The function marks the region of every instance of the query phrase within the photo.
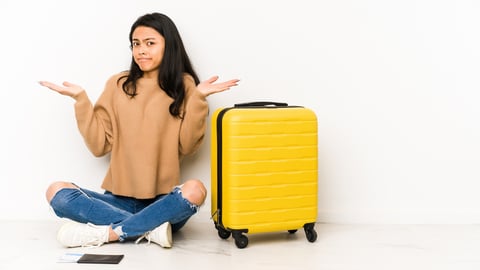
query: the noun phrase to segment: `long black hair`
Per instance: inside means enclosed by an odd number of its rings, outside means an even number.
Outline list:
[[[142,16],[137,19],[131,27],[129,38],[130,43],[132,47],[132,36],[135,29],[140,26],[145,26],[155,29],[159,34],[163,36],[165,43],[164,55],[161,63],[158,69],[158,85],[174,100],[169,107],[169,111],[172,116],[178,117],[182,117],[180,110],[185,97],[184,73],[187,73],[193,77],[195,84],[199,84],[199,78],[194,70],[187,54],[180,35],[177,28],[172,20],[166,15],[159,13],[150,13]],[[143,72],[134,60],[132,55],[131,67],[128,74],[118,79],[126,78],[122,85],[123,91],[132,98],[137,95],[137,80],[143,76]]]

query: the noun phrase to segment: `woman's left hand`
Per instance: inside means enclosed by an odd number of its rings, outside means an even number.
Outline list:
[[[209,79],[204,81],[197,85],[197,89],[202,93],[207,96],[211,95],[212,94],[224,91],[229,89],[234,86],[237,86],[239,81],[238,79],[234,79],[227,81],[219,83],[214,83],[218,80],[219,76],[214,76]]]

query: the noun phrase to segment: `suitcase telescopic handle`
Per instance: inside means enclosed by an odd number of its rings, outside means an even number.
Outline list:
[[[259,101],[255,102],[250,102],[234,104],[234,107],[266,107],[270,106],[277,107],[284,107],[288,106],[288,103],[280,102],[262,101]]]

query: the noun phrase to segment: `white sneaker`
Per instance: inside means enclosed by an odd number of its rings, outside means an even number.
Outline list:
[[[100,246],[103,244],[108,242],[109,232],[109,225],[96,225],[89,223],[85,224],[71,221],[65,224],[60,228],[57,234],[57,240],[63,245],[67,247],[79,247]]]
[[[172,232],[171,225],[169,222],[165,222],[151,231],[144,234],[144,235],[137,239],[135,243],[139,243],[142,239],[147,239],[148,243],[153,242],[161,246],[161,247],[168,248],[172,247]]]

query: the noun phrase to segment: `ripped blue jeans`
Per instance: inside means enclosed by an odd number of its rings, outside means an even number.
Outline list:
[[[111,225],[115,232],[120,232],[120,241],[137,238],[147,232],[152,230],[167,221],[171,223],[173,232],[177,231],[185,225],[189,218],[199,211],[199,206],[192,204],[182,196],[181,187],[175,187],[171,193],[159,195],[152,199],[138,199],[115,195],[109,192],[101,193],[96,192],[85,189],[65,188],[57,192],[55,196],[51,200],[50,204],[57,216],[70,219],[82,223],[91,223],[97,225]]]

